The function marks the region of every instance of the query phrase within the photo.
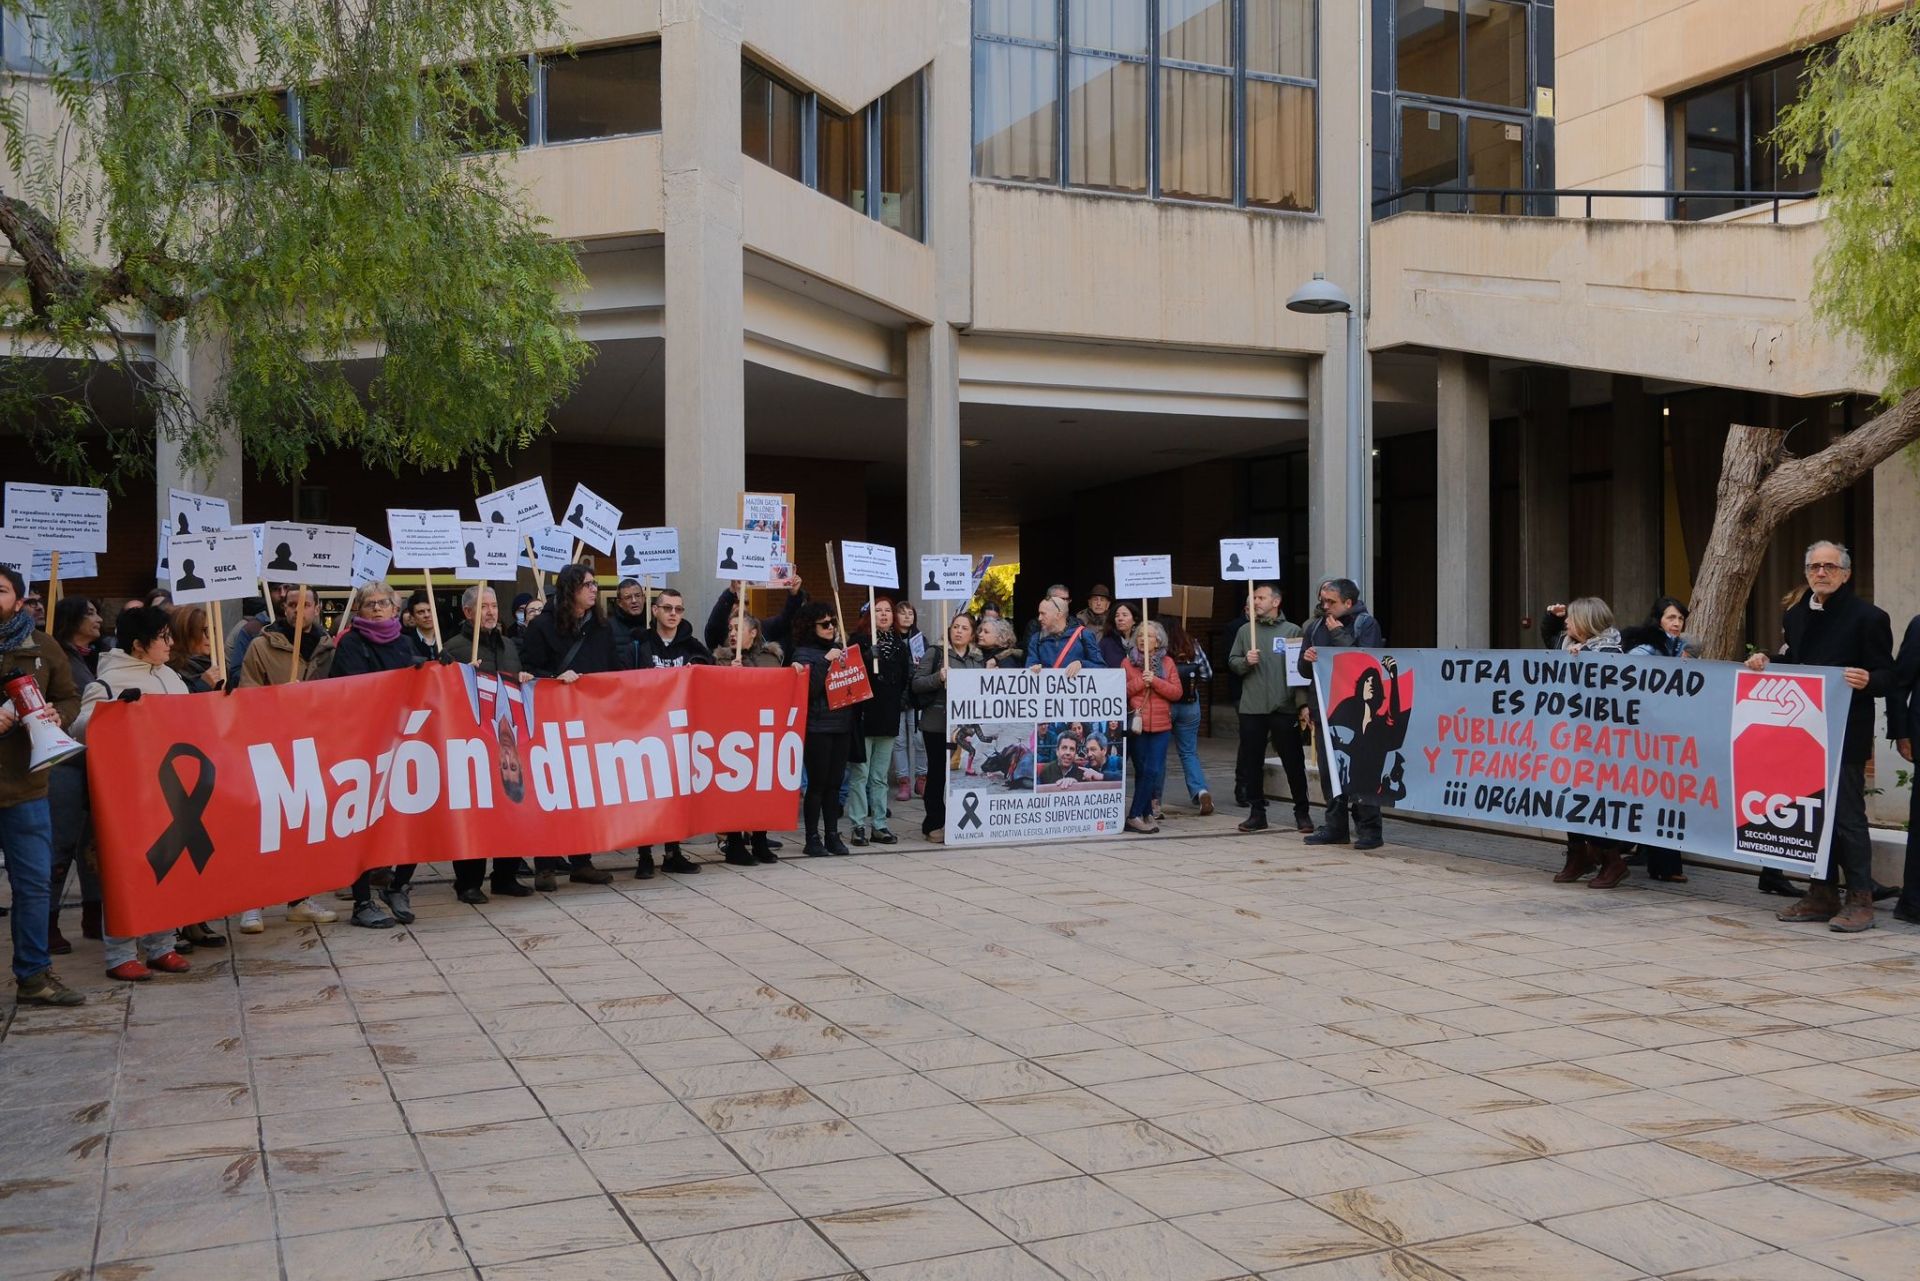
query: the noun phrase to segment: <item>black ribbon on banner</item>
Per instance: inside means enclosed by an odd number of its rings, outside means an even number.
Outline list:
[[[963,794],[962,800],[963,812],[956,824],[956,830],[961,830],[971,826],[982,829],[984,825],[978,813],[980,793],[971,791]]]
[[[212,797],[215,769],[210,759],[196,746],[178,742],[164,755],[157,772],[157,780],[171,819],[170,824],[149,849],[146,857],[155,874],[157,884],[163,881],[184,852],[191,858],[196,871],[203,871],[214,852],[214,843],[204,824],[203,816]],[[182,783],[176,763],[182,756],[199,762],[198,777],[190,790]]]

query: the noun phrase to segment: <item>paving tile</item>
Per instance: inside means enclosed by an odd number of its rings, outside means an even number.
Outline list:
[[[1756,1123],[1668,1140],[1668,1146],[1705,1158],[1756,1177],[1777,1178],[1853,1163],[1859,1159],[1852,1153],[1762,1124]]]
[[[943,1192],[914,1170],[902,1157],[882,1156],[767,1171],[763,1181],[805,1218],[940,1197]]]
[[[1654,1201],[1645,1201],[1551,1220],[1544,1225],[1559,1234],[1632,1266],[1657,1275],[1727,1262],[1767,1252],[1766,1244],[1674,1206]]]
[[[449,1210],[456,1215],[591,1196],[603,1191],[601,1182],[579,1154],[568,1153],[437,1171],[433,1175]]]
[[[281,1243],[287,1281],[395,1281],[400,1278],[425,1277],[465,1267],[468,1261],[451,1221],[440,1219],[344,1230],[293,1238]]]
[[[458,1215],[455,1220],[469,1255],[477,1265],[485,1265],[630,1244],[635,1240],[631,1227],[604,1195]]]
[[[1150,1221],[1156,1216],[1097,1179],[1078,1177],[972,1194],[961,1201],[1014,1241],[1027,1242]]]
[[[1515,1226],[1518,1218],[1449,1186],[1436,1177],[1344,1190],[1313,1198],[1310,1203],[1391,1246],[1410,1246],[1439,1238]]]
[[[1006,1245],[1009,1239],[969,1207],[954,1199],[935,1199],[853,1211],[816,1218],[813,1224],[844,1255],[859,1268],[868,1269],[899,1263],[969,1253]]]
[[[1641,1199],[1643,1194],[1549,1158],[1469,1169],[1436,1176],[1440,1183],[1525,1221],[1536,1221],[1624,1204]]]
[[[1014,1247],[1001,1248],[900,1264],[868,1270],[869,1281],[1058,1281],[1058,1274],[1024,1251]]]
[[[1817,1172],[1783,1180],[1781,1184],[1894,1224],[1909,1225],[1920,1223],[1920,1161],[1910,1169],[1887,1163],[1870,1163]]]
[[[1431,1174],[1525,1159],[1530,1153],[1516,1144],[1484,1134],[1457,1123],[1436,1118],[1430,1120],[1352,1135],[1351,1143],[1425,1174]]]
[[[1243,1268],[1169,1224],[1151,1223],[1040,1242],[1032,1247],[1033,1252],[1069,1281],[1218,1281],[1243,1275]]]
[[[724,1140],[750,1169],[763,1171],[878,1155],[883,1154],[883,1147],[844,1118],[825,1121],[734,1132],[724,1135]]]
[[[846,1262],[810,1226],[796,1222],[783,1222],[663,1241],[656,1250],[676,1281],[739,1281],[750,1277],[758,1281],[810,1281],[814,1278],[839,1277],[850,1271]]]
[[[1267,1204],[1287,1198],[1287,1193],[1266,1180],[1217,1158],[1110,1172],[1100,1177],[1101,1181],[1151,1213],[1163,1218]]]
[[[1303,1201],[1288,1202],[1179,1217],[1172,1224],[1250,1271],[1261,1271],[1330,1260],[1379,1250],[1381,1243],[1371,1236]]]
[[[1029,1139],[1017,1137],[977,1143],[956,1145],[908,1153],[904,1159],[940,1187],[953,1195],[1071,1176],[1078,1172],[1074,1166]]]
[[[726,1179],[666,1185],[616,1194],[615,1199],[646,1241],[655,1241],[795,1218],[795,1213],[786,1202],[757,1177],[742,1175]]]
[[[1778,1248],[1799,1249],[1812,1243],[1868,1233],[1887,1225],[1883,1221],[1793,1189],[1771,1183],[1689,1195],[1670,1202],[1675,1207]]]
[[[1201,1150],[1146,1122],[1131,1122],[1056,1131],[1035,1136],[1035,1141],[1085,1172],[1096,1174],[1168,1163],[1203,1156]]]
[[[1577,1278],[1581,1281],[1634,1281],[1643,1275],[1639,1270],[1535,1224],[1450,1238],[1418,1247],[1412,1253],[1462,1281],[1543,1281],[1547,1278]]]

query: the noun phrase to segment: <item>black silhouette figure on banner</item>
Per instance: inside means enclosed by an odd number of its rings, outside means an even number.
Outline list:
[[[479,563],[477,556],[475,543],[469,542],[465,544],[466,568],[479,568]]]
[[[733,547],[727,547],[723,558],[720,563],[719,568],[724,569],[735,570],[739,568],[736,562]]]
[[[1329,734],[1342,776],[1344,793],[1361,801],[1392,801],[1405,797],[1404,770],[1395,768],[1408,731],[1410,708],[1402,708],[1396,661],[1389,656],[1380,663],[1386,674],[1384,681],[1379,670],[1369,666],[1356,681],[1353,694],[1336,704],[1327,716]]]
[[[497,509],[491,513],[490,519],[490,523],[500,525],[506,525],[507,521],[503,510]]]
[[[578,503],[573,511],[567,518],[566,523],[579,527],[584,528],[583,514],[584,508],[584,503]]]
[[[176,589],[184,591],[204,589],[206,585],[204,580],[197,576],[194,572],[195,562],[191,559],[183,559],[180,568],[180,573],[175,582]]]
[[[177,532],[184,535],[192,532],[187,514],[183,510],[179,515],[179,527]]]
[[[927,582],[924,587],[923,591],[927,594],[933,594],[940,591],[940,586],[938,579],[937,571],[930,569]]]
[[[290,545],[284,542],[277,545],[274,557],[268,564],[268,569],[291,571],[299,569],[292,556]]]
[[[1244,573],[1245,571],[1241,565],[1238,553],[1230,553],[1227,568],[1227,573]]]
[[[631,543],[624,546],[624,552],[621,562],[621,566],[638,566],[640,562],[637,556],[637,546]]]

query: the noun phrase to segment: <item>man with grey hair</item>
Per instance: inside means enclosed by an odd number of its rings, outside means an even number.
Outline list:
[[[1829,868],[1824,881],[1811,884],[1807,897],[1776,915],[1785,922],[1828,922],[1835,932],[1857,933],[1875,927],[1871,874],[1872,848],[1865,810],[1865,765],[1873,747],[1876,700],[1894,689],[1894,659],[1890,619],[1884,611],[1857,597],[1851,586],[1851,556],[1843,545],[1823,540],[1808,546],[1803,563],[1809,590],[1787,610],[1783,622],[1785,642],[1774,657],[1758,651],[1747,660],[1747,667],[1759,672],[1774,662],[1842,668],[1851,696],[1837,796],[1830,798],[1833,828]],[[1838,895],[1840,870],[1845,870],[1845,904]]]

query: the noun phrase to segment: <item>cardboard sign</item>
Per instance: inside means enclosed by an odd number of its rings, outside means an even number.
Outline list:
[[[1172,590],[1171,555],[1116,557],[1114,563],[1114,594],[1116,600],[1142,600],[1170,595]]]
[[[9,482],[4,485],[4,528],[10,532],[30,536],[37,548],[50,551],[103,553],[107,548],[108,495],[104,489],[63,486],[48,486]],[[67,576],[63,562],[62,577]]]
[[[392,552],[384,546],[369,538],[356,534],[352,570],[352,585],[357,588],[384,579],[392,562]],[[254,530],[257,542],[260,527],[254,526]]]
[[[680,572],[679,531],[672,526],[621,530],[616,533],[616,573],[619,578],[660,578]]]
[[[302,584],[310,586],[352,586],[356,531],[349,527],[295,524],[286,522],[265,522],[262,528],[263,558],[260,577],[263,581]]]
[[[573,537],[563,528],[548,525],[532,531],[521,531],[524,536],[519,546],[519,564],[550,573],[557,573],[571,563],[573,554]],[[529,565],[526,554],[526,537],[531,539],[537,559]]]
[[[768,534],[743,530],[723,530],[717,535],[715,575],[718,579],[759,584],[766,582],[771,570],[774,543]]]
[[[511,581],[517,578],[519,555],[523,540],[517,531],[507,526],[478,522],[462,522],[460,526],[462,547],[462,554],[455,570],[455,578],[472,581]]]
[[[604,554],[612,554],[615,534],[622,514],[621,509],[601,498],[583,484],[577,484],[560,525],[583,543]]]
[[[34,582],[41,579],[42,575],[36,571],[36,554],[32,539],[23,534],[0,530],[0,565],[13,569],[27,579],[26,588],[30,593]]]
[[[510,525],[523,535],[533,535],[554,525],[552,511],[543,478],[533,478],[476,499],[476,506],[482,523]]]
[[[1220,539],[1221,578],[1230,581],[1241,581],[1263,578],[1277,578],[1280,574],[1279,540],[1271,539]]]
[[[896,550],[890,546],[847,540],[842,540],[841,547],[843,576],[849,584],[879,588],[898,589],[899,585]]]
[[[1283,650],[1286,667],[1286,684],[1291,687],[1310,687],[1313,682],[1311,676],[1302,674],[1299,668],[1304,639],[1298,637],[1289,639],[1277,638]]]
[[[173,570],[170,581],[174,604],[183,605],[245,598],[254,592],[260,566],[251,530],[227,528],[218,530],[172,535],[170,547]]]
[[[201,533],[231,527],[232,523],[228,499],[169,488],[167,528],[173,534]]]
[[[972,598],[972,563],[970,557],[963,555],[923,555],[920,559],[920,584],[916,592],[923,600],[949,600],[964,601]]]
[[[841,658],[828,666],[825,684],[826,699],[830,709],[839,710],[874,698],[871,682],[858,645],[849,645],[843,653]]]
[[[743,493],[740,497],[740,527],[750,532],[768,533],[773,539],[773,565],[766,582],[770,587],[791,588],[799,582],[798,575],[792,562],[791,543],[794,520],[795,501],[793,494]]]
[[[457,510],[388,509],[387,514],[394,566],[405,569],[451,569],[462,562],[461,522]]]

